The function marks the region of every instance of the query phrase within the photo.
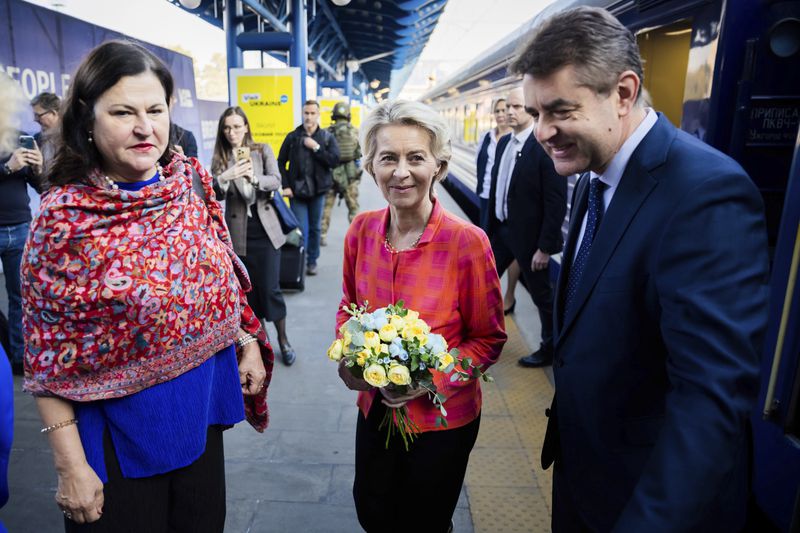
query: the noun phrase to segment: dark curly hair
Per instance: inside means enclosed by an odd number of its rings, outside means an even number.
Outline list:
[[[97,100],[123,77],[134,76],[150,71],[158,78],[165,92],[165,101],[169,103],[173,92],[174,82],[170,71],[154,54],[139,44],[126,41],[108,41],[94,48],[81,63],[74,76],[67,96],[62,106],[60,137],[56,154],[47,178],[55,186],[84,180],[91,172],[102,167],[102,157],[94,144],[88,140],[94,121],[94,107]],[[165,166],[169,161],[170,146],[160,157],[160,163]]]
[[[580,83],[600,94],[609,94],[616,84],[620,74],[630,69],[643,81],[644,77],[641,57],[635,36],[605,9],[584,6],[554,14],[539,25],[530,39],[519,52],[509,67],[510,72],[537,77],[548,77],[567,65],[574,67]]]

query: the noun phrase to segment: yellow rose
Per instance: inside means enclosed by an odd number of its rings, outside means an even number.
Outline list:
[[[406,322],[404,318],[398,315],[392,315],[389,323],[394,327],[396,331],[402,331],[406,324]]]
[[[368,348],[377,348],[380,343],[380,339],[379,335],[375,332],[371,331],[364,332],[365,343],[363,344]]]
[[[426,334],[430,333],[431,328],[430,327],[426,322],[420,319],[414,321],[415,326],[419,328]]]
[[[427,333],[429,333],[429,327],[421,321],[416,321],[412,323],[407,323],[402,332],[402,337],[406,340],[417,339],[420,343],[420,345],[424,345],[427,341]]]
[[[365,368],[363,375],[365,380],[369,384],[375,387],[383,387],[389,384],[389,380],[387,377],[385,369],[380,364],[373,364]]]
[[[388,344],[385,344],[381,343],[379,351],[379,353],[384,354],[389,354],[389,348]]]
[[[365,349],[363,350],[362,350],[356,354],[356,361],[359,366],[363,367],[366,363],[368,359],[370,356],[370,351]]]
[[[330,359],[334,361],[339,361],[342,357],[342,351],[343,345],[341,339],[336,339],[331,345],[328,350],[327,354]]]
[[[390,324],[382,326],[379,332],[379,336],[381,340],[387,343],[391,342],[397,335],[397,330]]]
[[[389,370],[388,374],[388,378],[393,384],[398,385],[407,385],[411,383],[411,379],[409,370],[406,366],[400,365],[393,365]]]
[[[441,352],[435,356],[438,361],[438,366],[437,364],[439,370],[446,368],[453,363],[454,363],[454,359],[452,355],[447,352]]]
[[[350,331],[345,331],[343,335],[343,341],[342,339],[343,348],[343,352],[347,352],[350,350],[350,346],[352,342],[352,335],[348,332]]]
[[[405,319],[408,322],[414,322],[419,319],[419,313],[415,311],[411,310],[408,310]]]

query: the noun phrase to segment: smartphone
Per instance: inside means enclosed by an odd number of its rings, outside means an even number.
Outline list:
[[[239,147],[235,149],[235,153],[236,161],[250,160],[250,147]]]
[[[19,138],[19,143],[20,147],[30,150],[33,150],[35,147],[35,141],[33,136],[25,135],[20,135]]]

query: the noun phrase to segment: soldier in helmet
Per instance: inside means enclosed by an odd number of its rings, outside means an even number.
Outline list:
[[[349,220],[352,221],[358,211],[358,189],[360,181],[361,171],[356,164],[356,160],[360,159],[361,153],[358,141],[358,131],[350,122],[351,117],[349,104],[341,101],[334,106],[332,113],[333,124],[329,128],[329,132],[335,137],[340,149],[340,164],[333,169],[333,188],[326,193],[322,222],[322,235],[321,244],[326,246],[326,236],[330,223],[331,213],[337,196],[344,199],[348,209]]]

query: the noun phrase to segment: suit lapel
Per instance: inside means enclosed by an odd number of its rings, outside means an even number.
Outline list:
[[[601,274],[638,211],[658,183],[650,172],[665,161],[668,149],[677,132],[660,113],[657,122],[635,150],[627,165],[611,202],[603,217],[594,239],[591,250],[572,304],[563,320],[563,325],[558,331],[556,342],[560,341],[579,313],[593,290]],[[573,248],[580,228],[580,222],[571,221],[569,240]]]
[[[508,189],[508,195],[510,196],[516,182],[518,182],[518,174],[525,172],[530,172],[531,163],[535,155],[533,151],[535,142],[537,142],[533,134],[531,134],[526,141],[520,151],[520,154],[515,163],[514,169],[510,178]]]

